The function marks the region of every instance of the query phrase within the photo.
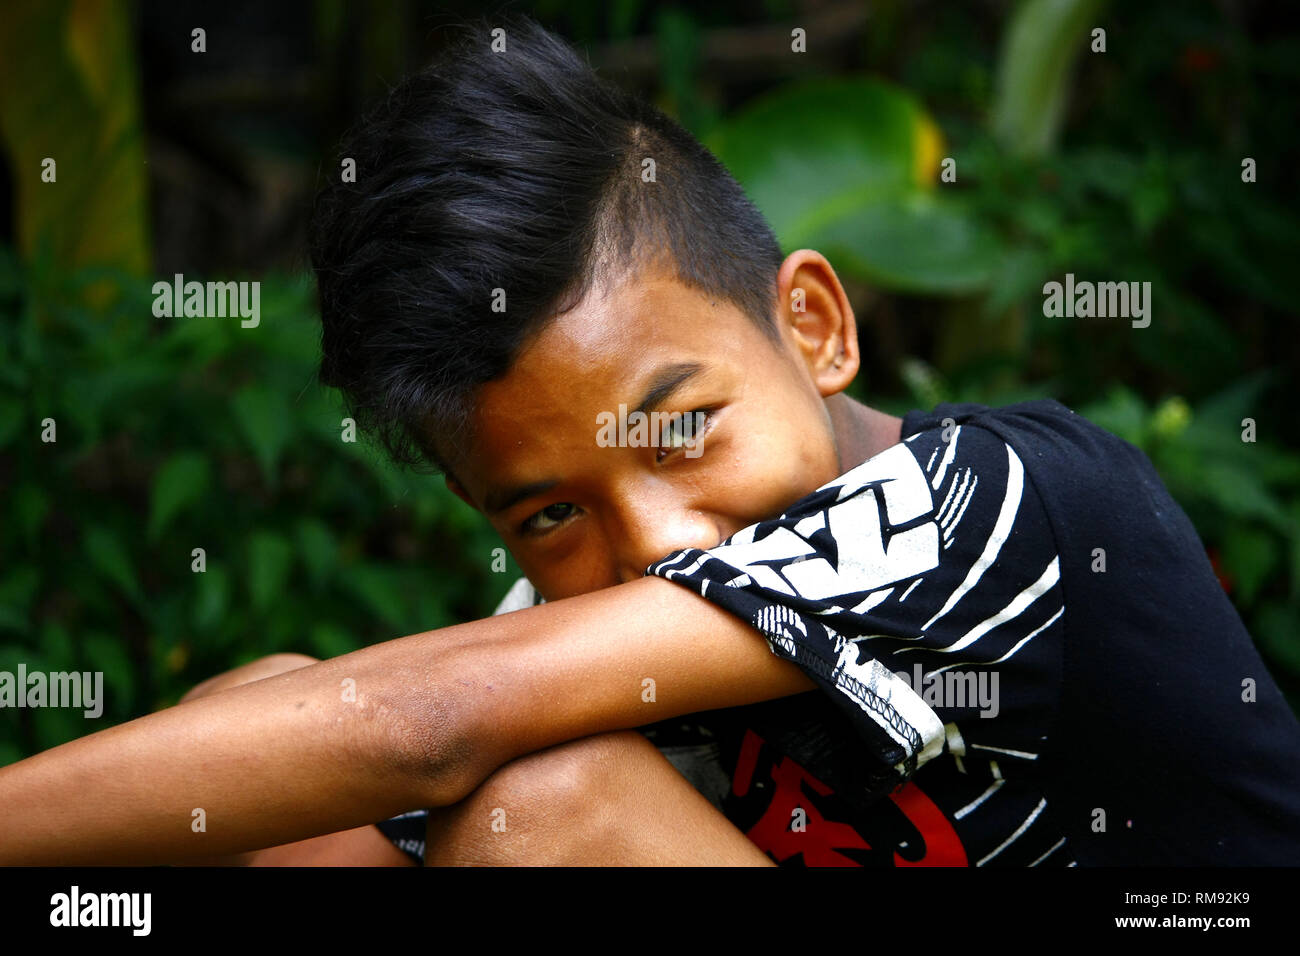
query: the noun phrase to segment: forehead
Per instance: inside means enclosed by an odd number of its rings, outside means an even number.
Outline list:
[[[595,446],[599,412],[617,412],[620,402],[634,410],[656,373],[673,364],[700,364],[700,379],[744,368],[754,361],[754,348],[771,347],[762,331],[731,302],[689,287],[660,270],[594,287],[576,307],[552,320],[522,350],[508,373],[478,390],[473,417],[474,443],[465,462],[467,473],[494,482],[523,476],[535,459],[552,458],[566,445],[576,451]]]

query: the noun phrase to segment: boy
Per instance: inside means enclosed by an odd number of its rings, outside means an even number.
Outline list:
[[[427,806],[427,862],[1032,865],[1292,862],[1300,858],[1300,727],[1262,665],[1188,523],[1140,452],[1049,401],[999,410],[955,405],[894,419],[843,395],[860,364],[853,314],[831,264],[811,249],[782,255],[769,229],[722,167],[676,124],[598,82],[566,46],[530,23],[513,24],[499,53],[485,28],[436,66],[400,85],[350,140],[358,181],[329,185],[317,205],[313,245],[324,326],[322,375],[398,459],[436,462],[453,491],[492,521],[526,575],[517,612],[375,646],[331,661],[276,660],[221,677],[176,707],[65,745],[0,771],[0,862],[208,860],[265,846],[258,861],[394,861],[400,826]],[[95,798],[71,848],[56,842],[81,793]],[[660,413],[668,424],[637,432],[630,419]],[[609,415],[628,426],[609,448]]]

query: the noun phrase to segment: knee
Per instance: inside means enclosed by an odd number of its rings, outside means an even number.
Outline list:
[[[252,662],[246,666],[265,672],[261,676],[270,676],[318,663],[320,659],[300,653],[286,652],[268,655]]]
[[[620,731],[594,735],[523,756],[501,767],[477,788],[476,795],[481,799],[492,798],[534,807],[546,806],[565,812],[584,808],[591,796],[616,784],[619,777],[626,771],[628,762],[654,747],[637,731]]]
[[[303,654],[293,653],[278,653],[263,657],[208,679],[195,686],[180,698],[181,703],[241,684],[261,679],[317,663],[318,659]]]
[[[474,863],[491,865],[512,862],[542,864],[567,862],[585,846],[600,844],[617,827],[614,794],[626,787],[637,766],[654,748],[644,736],[633,730],[595,735],[518,758],[498,769],[464,800],[454,806],[431,811],[426,839],[426,862],[432,865]]]

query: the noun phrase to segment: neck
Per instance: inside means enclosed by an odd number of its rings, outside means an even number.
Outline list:
[[[831,422],[842,474],[899,442],[901,438],[902,419],[877,411],[841,393],[828,397],[825,402]]]

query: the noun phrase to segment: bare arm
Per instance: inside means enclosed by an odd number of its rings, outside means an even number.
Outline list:
[[[448,805],[465,797],[491,772],[517,756],[603,731],[625,729],[684,713],[746,704],[808,690],[815,686],[796,666],[773,657],[762,638],[737,618],[662,578],[647,579],[493,618],[394,640],[285,674],[244,684],[87,736],[0,770],[0,864],[178,862],[259,848],[364,825],[409,809]],[[643,679],[654,680],[654,703],[643,700]],[[195,809],[203,810],[206,832],[194,832]]]

